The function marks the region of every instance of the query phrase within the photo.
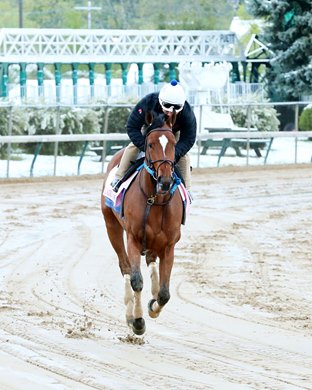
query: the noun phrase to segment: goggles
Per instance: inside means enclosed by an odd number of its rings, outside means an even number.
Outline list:
[[[161,101],[160,103],[163,109],[167,111],[173,112],[174,109],[177,113],[181,111],[182,110],[184,105],[182,104],[174,104],[166,102]]]

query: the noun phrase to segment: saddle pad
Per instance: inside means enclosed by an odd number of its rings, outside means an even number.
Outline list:
[[[117,169],[116,165],[110,172],[107,178],[103,192],[103,194],[105,197],[105,202],[107,206],[115,210],[116,212],[121,213],[123,198],[124,193],[137,174],[138,172],[137,170],[124,182],[119,186],[118,192],[114,192],[111,186],[111,182],[112,182],[115,176],[115,173]]]
[[[189,213],[191,201],[190,202],[190,197],[188,192],[182,182],[181,182],[178,187],[182,200],[184,206],[184,210],[186,215]]]

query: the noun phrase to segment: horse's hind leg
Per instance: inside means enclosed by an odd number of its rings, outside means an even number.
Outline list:
[[[152,262],[149,266],[151,282],[151,291],[153,299],[156,299],[158,295],[159,291],[159,283],[158,268],[156,262]]]
[[[124,278],[124,284],[125,282],[124,289],[124,302],[126,306],[126,319],[128,326],[132,326],[134,319],[133,313],[134,303],[134,299],[132,287],[131,288],[130,275],[125,273]]]
[[[147,252],[146,257],[146,262],[148,266],[150,272],[151,284],[151,291],[152,297],[154,301],[156,300],[159,292],[159,280],[158,269],[156,261],[157,256],[153,253],[151,252]]]
[[[156,298],[154,298],[150,301],[148,305],[149,313],[150,317],[155,318],[157,317],[164,306],[170,299],[170,294],[169,289],[170,277],[173,264],[174,256],[174,246],[168,246],[165,250],[163,256],[160,256],[159,275],[159,290]]]
[[[159,279],[157,266],[156,262],[151,262],[149,266],[150,271],[151,285],[151,290],[152,296],[153,298],[149,301],[148,305],[148,309],[150,317],[155,318],[159,316],[160,310],[155,310],[154,311],[153,306],[156,301],[157,304],[157,299],[159,291]]]

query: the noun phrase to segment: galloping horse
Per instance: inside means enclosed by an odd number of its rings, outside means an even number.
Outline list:
[[[169,287],[171,271],[173,266],[175,245],[179,241],[184,210],[180,191],[175,189],[179,180],[174,172],[174,164],[176,139],[172,131],[174,119],[167,118],[162,114],[154,114],[149,113],[147,119],[150,124],[146,129],[145,148],[145,157],[143,167],[137,174],[131,185],[123,196],[123,217],[106,204],[105,197],[102,190],[101,205],[102,211],[110,241],[119,259],[119,266],[125,282],[124,300],[126,307],[126,319],[128,324],[138,336],[145,332],[145,324],[141,300],[141,292],[143,288],[143,279],[140,269],[141,255],[145,255],[146,262],[150,271],[152,299],[148,302],[149,317],[156,318],[164,306],[170,299]],[[105,178],[103,190],[109,173],[120,161],[123,151],[119,151],[109,163]],[[124,243],[123,234],[125,230],[127,241],[127,251]],[[159,270],[156,264],[156,258],[159,258]]]

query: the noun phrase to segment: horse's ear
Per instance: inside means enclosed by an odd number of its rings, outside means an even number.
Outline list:
[[[175,111],[176,110],[174,110],[172,115],[167,117],[166,122],[166,123],[171,129],[174,125],[176,120],[176,115],[177,115]]]
[[[145,122],[149,125],[153,122],[154,116],[152,112],[150,111],[148,111],[145,116]]]

